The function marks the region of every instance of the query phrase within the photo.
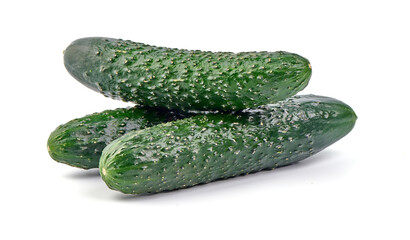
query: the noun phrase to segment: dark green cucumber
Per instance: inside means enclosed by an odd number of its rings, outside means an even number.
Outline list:
[[[60,126],[50,134],[48,141],[48,150],[51,157],[58,162],[64,163],[76,167],[85,169],[98,168],[99,161],[103,148],[115,139],[131,131],[153,126],[162,123],[182,118],[190,115],[173,111],[153,109],[139,109],[134,107],[130,108],[121,108],[113,110],[108,110],[100,113],[96,113],[80,118],[72,120]]]
[[[279,103],[268,105],[252,110],[247,110],[234,114],[212,114],[196,116],[162,124],[143,130],[131,132],[114,141],[103,150],[100,162],[100,173],[109,188],[130,194],[152,193],[182,188],[248,173],[285,166],[304,159],[318,152],[337,141],[351,131],[357,118],[353,110],[347,105],[342,102],[332,98],[310,95],[293,97]]]
[[[104,38],[84,38],[75,41],[68,46],[64,55],[64,63],[69,73],[80,82],[86,86],[109,97],[120,100],[134,102],[140,105],[154,107],[164,107],[169,109],[198,110],[237,110],[257,107],[264,104],[273,103],[294,95],[307,85],[311,75],[311,67],[308,60],[298,55],[286,52],[244,52],[240,53],[191,51],[152,46],[118,39]]]

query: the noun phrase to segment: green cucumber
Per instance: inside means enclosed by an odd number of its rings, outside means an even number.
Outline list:
[[[285,52],[240,52],[242,53],[192,51],[152,46],[119,39],[103,38],[81,38],[71,43],[65,51],[64,56],[65,67],[71,75],[84,85],[108,97],[125,101],[133,102],[142,106],[157,107],[162,107],[170,109],[195,110],[222,110],[226,111],[257,107],[261,105],[277,102],[293,95],[305,88],[311,76],[311,67],[308,60],[296,54]]]
[[[192,114],[185,114],[173,111],[153,109],[140,109],[133,107],[127,108],[120,108],[113,110],[109,110],[98,113],[91,114],[84,117],[72,120],[60,126],[50,134],[48,141],[48,150],[51,157],[58,162],[64,163],[76,167],[85,169],[98,168],[100,158],[103,148],[115,139],[131,131],[150,127],[162,123],[182,118],[188,116],[192,116]]]
[[[109,188],[129,194],[141,194],[152,193],[183,188],[235,176],[288,165],[304,159],[322,150],[340,139],[351,131],[357,118],[353,110],[347,105],[342,102],[332,98],[310,95],[292,97],[279,103],[267,105],[253,110],[247,110],[231,114],[214,114],[200,115],[158,125],[145,129],[131,132],[114,141],[104,149],[100,161],[100,174]]]

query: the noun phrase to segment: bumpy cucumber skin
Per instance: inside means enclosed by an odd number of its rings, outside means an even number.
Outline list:
[[[98,113],[91,114],[84,117],[72,120],[60,126],[50,134],[47,145],[50,156],[56,161],[75,167],[86,169],[94,168],[98,168],[100,158],[103,148],[115,139],[133,130],[138,130],[193,115],[191,114],[173,111],[154,109],[140,109],[133,107],[127,108],[120,108],[113,110],[108,110]]]
[[[100,174],[109,188],[129,194],[141,194],[152,193],[183,188],[235,176],[288,165],[304,159],[318,152],[337,141],[351,131],[357,118],[353,110],[347,105],[335,99],[311,95],[293,97],[278,103],[264,106],[254,110],[248,110],[233,114],[216,114],[200,115],[155,126],[148,129],[131,132],[114,141],[104,149],[100,162]]]
[[[253,108],[266,104],[273,103],[294,95],[307,85],[311,75],[311,68],[308,60],[296,54],[285,52],[244,52],[240,53],[191,51],[152,46],[118,39],[104,38],[84,38],[75,41],[68,46],[64,55],[64,63],[69,73],[80,82],[86,86],[111,98],[137,103],[142,106],[157,107],[164,107],[169,109],[196,110],[220,110],[227,111]]]

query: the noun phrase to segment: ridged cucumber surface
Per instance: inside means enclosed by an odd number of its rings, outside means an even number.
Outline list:
[[[138,131],[133,131],[114,141],[104,149],[100,162],[100,174],[109,188],[130,194],[145,194],[177,189],[267,169],[275,168],[291,164],[304,159],[322,150],[340,139],[352,130],[357,117],[352,109],[341,101],[332,98],[310,95],[292,97],[279,103],[267,105],[253,110],[247,110],[232,114],[216,114],[200,115],[154,126],[150,128]]]
[[[113,110],[108,110],[98,113],[91,114],[84,117],[72,120],[60,126],[50,134],[48,141],[48,150],[51,157],[58,162],[64,163],[76,167],[85,169],[98,168],[100,158],[103,148],[115,139],[131,131],[142,129],[188,116],[192,116],[192,114],[182,113],[173,111],[154,109],[139,109],[135,107],[121,108]]]
[[[311,76],[311,67],[308,60],[296,54],[281,51],[277,52],[243,52],[239,53],[195,51],[154,46],[118,39],[96,37],[79,39],[71,43],[65,51],[64,60],[66,68],[71,75],[84,85],[111,98],[132,102],[143,106],[156,107],[164,107],[170,109],[195,110],[237,110],[257,107],[261,105],[277,102],[293,95],[305,88]]]

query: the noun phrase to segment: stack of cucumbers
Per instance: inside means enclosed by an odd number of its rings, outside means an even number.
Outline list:
[[[160,47],[118,39],[104,38],[83,38],[72,42],[64,52],[64,64],[69,73],[85,86],[111,98],[136,103],[133,107],[108,110],[69,121],[52,132],[48,140],[48,150],[51,157],[58,162],[84,169],[99,168],[100,175],[109,188],[129,194],[146,194],[179,189],[254,172],[286,166],[307,158],[339,140],[351,131],[357,118],[351,107],[334,98],[312,95],[295,95],[307,86],[312,72],[310,62],[299,55],[287,52],[244,52],[238,53],[197,51]]]

